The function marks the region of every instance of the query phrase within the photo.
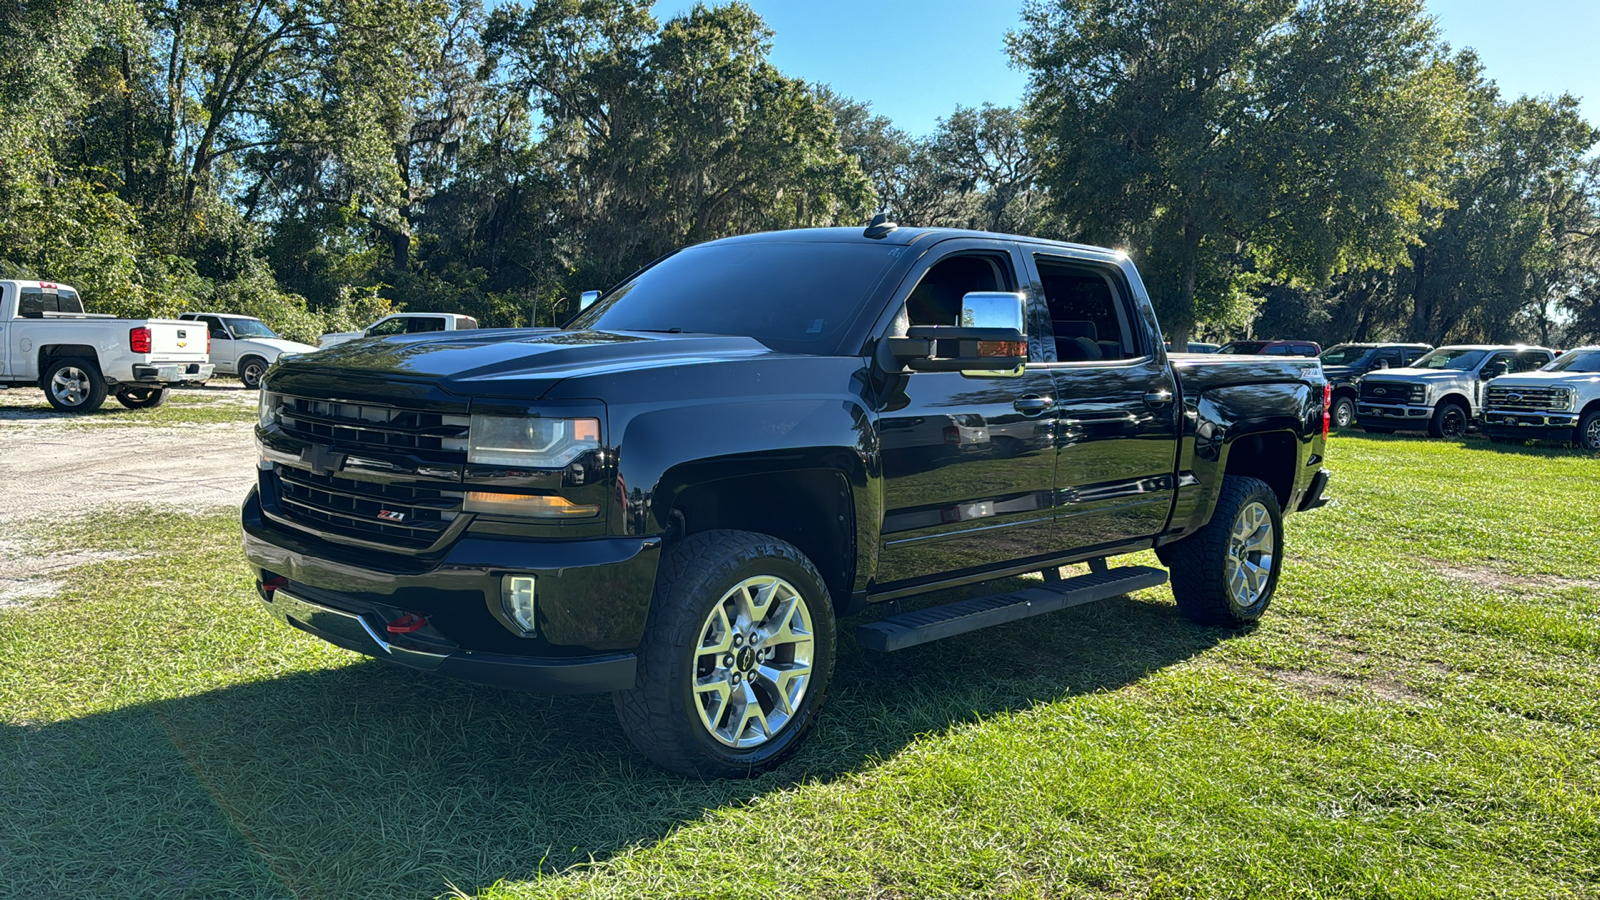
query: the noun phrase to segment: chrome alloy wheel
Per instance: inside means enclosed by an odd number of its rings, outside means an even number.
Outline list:
[[[90,379],[86,372],[75,366],[65,366],[57,370],[50,383],[50,393],[63,407],[74,407],[81,405],[87,400],[90,390]]]
[[[1590,420],[1586,429],[1581,437],[1581,442],[1583,447],[1590,450],[1600,450],[1600,416]]]
[[[1260,600],[1268,585],[1274,564],[1274,531],[1271,517],[1264,505],[1259,502],[1252,502],[1243,508],[1236,519],[1230,534],[1225,574],[1230,593],[1240,608],[1249,608]]]
[[[758,747],[775,738],[792,719],[804,699],[812,672],[814,642],[811,615],[795,586],[775,576],[755,576],[736,584],[712,607],[702,627],[693,658],[695,703],[703,727],[720,744],[739,749]]]

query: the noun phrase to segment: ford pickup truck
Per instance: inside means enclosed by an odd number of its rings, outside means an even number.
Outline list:
[[[76,290],[69,286],[47,282],[0,280],[0,387],[40,387],[53,407],[64,412],[85,413],[98,409],[109,394],[129,409],[161,406],[173,385],[203,382],[211,376],[206,329],[196,323],[165,319],[118,319],[112,316],[86,313]]]
[[[1535,370],[1555,358],[1549,349],[1519,345],[1455,345],[1441,347],[1421,357],[1408,367],[1375,371],[1358,379],[1357,417],[1365,432],[1387,434],[1400,430],[1424,430],[1432,437],[1462,437],[1478,419],[1482,410],[1486,383],[1502,375]]]
[[[397,313],[380,319],[361,331],[323,334],[319,339],[319,347],[326,348],[364,337],[380,337],[407,334],[474,329],[478,327],[477,320],[471,316],[445,313]]]
[[[1168,582],[1181,612],[1206,626],[1247,627],[1269,607],[1285,557],[1285,514],[1324,504],[1327,386],[1316,359],[1211,356],[1169,359],[1140,275],[1124,253],[1087,246],[874,221],[873,226],[754,234],[694,246],[663,258],[602,295],[562,329],[486,330],[362,340],[278,362],[267,372],[260,404],[258,483],[242,507],[245,550],[264,606],[287,624],[340,646],[418,670],[543,692],[611,691],[622,726],[639,750],[666,768],[697,776],[746,776],[771,768],[797,749],[829,690],[841,618],[863,614],[856,641],[868,651],[891,651]],[[913,609],[900,604],[920,594],[1042,572],[1037,586]],[[1108,564],[1107,559],[1153,548],[1165,567]]]
[[[1499,377],[1489,382],[1484,416],[1484,430],[1496,443],[1520,443],[1533,439],[1569,442],[1589,451],[1600,451],[1600,345],[1570,350],[1538,371]]]
[[[1334,346],[1320,354],[1324,374],[1331,386],[1332,398],[1330,413],[1333,427],[1341,429],[1350,427],[1355,421],[1358,402],[1358,380],[1371,371],[1408,366],[1434,348],[1429,344],[1414,344],[1345,343]]]

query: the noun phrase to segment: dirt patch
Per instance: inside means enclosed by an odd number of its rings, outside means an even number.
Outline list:
[[[1579,588],[1591,590],[1600,590],[1600,580],[1580,579],[1541,574],[1517,574],[1509,573],[1487,566],[1467,566],[1442,563],[1436,560],[1423,561],[1440,574],[1453,579],[1467,582],[1477,587],[1495,591],[1521,593]]]
[[[256,478],[251,423],[148,425],[86,428],[84,420],[37,408],[43,401],[38,390],[0,391],[0,535],[16,535],[23,524],[69,521],[106,508],[152,505],[199,512],[239,504]],[[255,392],[236,387],[217,386],[191,393],[209,402],[233,404],[254,403]]]
[[[1428,699],[1410,688],[1394,680],[1380,676],[1364,677],[1297,670],[1268,670],[1269,677],[1295,689],[1299,692],[1317,698],[1335,697],[1346,698],[1363,693],[1368,693],[1384,701],[1412,705],[1428,705]]]
[[[63,584],[61,578],[70,570],[80,566],[103,561],[135,558],[138,554],[110,552],[78,551],[40,555],[27,553],[19,542],[0,540],[0,611],[9,607],[25,606],[34,599],[51,596],[59,592]]]

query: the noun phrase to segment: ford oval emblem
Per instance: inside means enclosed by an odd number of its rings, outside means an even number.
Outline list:
[[[1521,394],[1517,393],[1511,393],[1506,396],[1506,400],[1513,403],[1520,402],[1523,398]]]
[[[1377,395],[1386,395],[1386,389],[1382,388],[1375,388],[1373,393]]]

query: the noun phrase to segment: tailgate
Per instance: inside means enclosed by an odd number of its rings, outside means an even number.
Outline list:
[[[203,322],[172,320],[148,320],[147,325],[151,332],[152,348],[148,357],[152,361],[208,362],[208,331]]]

